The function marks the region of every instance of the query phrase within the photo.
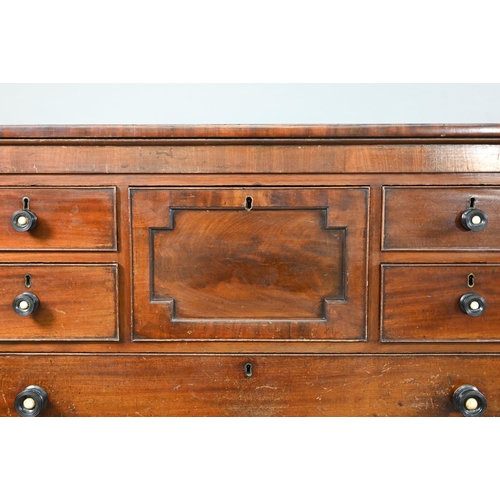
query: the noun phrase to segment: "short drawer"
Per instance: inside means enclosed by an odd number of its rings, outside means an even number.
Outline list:
[[[382,250],[450,251],[469,251],[473,250],[500,251],[500,188],[494,188],[472,186],[458,187],[384,187],[383,237]],[[478,222],[475,226],[472,221]]]
[[[0,264],[0,341],[25,341],[118,340],[118,323],[117,264]]]
[[[116,188],[62,188],[57,187],[37,188],[25,187],[27,188],[0,188],[0,251],[17,250],[56,251],[79,250],[117,250],[116,221]]]
[[[477,342],[500,341],[500,290],[498,283],[500,272],[500,265],[457,264],[453,265],[392,265],[382,265],[382,302],[381,337],[383,341],[434,342]]]

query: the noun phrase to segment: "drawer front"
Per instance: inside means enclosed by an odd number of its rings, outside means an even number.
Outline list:
[[[62,188],[57,187],[43,188],[0,188],[0,250],[34,250],[38,251],[95,250],[117,250],[116,223],[116,203],[115,188]],[[26,209],[36,216],[36,224],[28,230],[20,231],[24,227],[16,224],[15,214]],[[13,227],[17,225],[18,231]]]
[[[118,340],[118,323],[117,264],[0,264],[0,341],[83,340]],[[27,307],[36,298],[38,303],[36,309],[28,315],[19,315],[30,311]],[[32,294],[37,298],[26,297],[26,293]]]
[[[262,356],[248,357],[244,356],[82,355],[1,356],[0,361],[1,396],[0,401],[0,414],[17,416],[14,406],[15,397],[29,385],[38,385],[48,393],[48,404],[40,416],[402,416],[460,416],[452,402],[453,392],[462,385],[473,385],[486,396],[487,406],[484,416],[500,416],[500,387],[497,382],[500,371],[500,358],[495,356]],[[252,363],[252,376],[247,376],[245,366]]]
[[[382,307],[381,336],[383,341],[436,342],[477,342],[500,341],[500,289],[498,285],[500,265],[493,265],[464,264],[462,265],[382,265]]]
[[[500,188],[492,188],[470,186],[466,187],[420,187],[416,188],[396,187],[384,187],[384,221],[382,250],[451,251],[470,251],[474,250],[493,251],[500,251]],[[472,230],[462,220],[471,209],[483,212],[487,217],[487,226],[480,224]]]
[[[250,189],[132,189],[130,194],[132,207],[134,304],[133,313],[134,340],[225,339],[254,339],[281,340],[304,339],[364,340],[366,327],[366,265],[368,188],[312,189]]]

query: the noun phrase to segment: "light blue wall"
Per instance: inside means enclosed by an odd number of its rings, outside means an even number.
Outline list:
[[[362,123],[500,123],[500,84],[0,84],[0,124],[221,124]]]

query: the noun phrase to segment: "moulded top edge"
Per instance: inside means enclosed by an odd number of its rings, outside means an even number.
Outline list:
[[[352,124],[276,125],[129,125],[0,125],[0,139],[37,139],[41,138],[62,139],[70,138],[93,139],[117,139],[124,138],[147,139],[193,138],[202,139],[233,138],[245,139],[258,138],[339,138],[368,139],[391,138],[500,138],[500,124],[364,124],[356,125]]]

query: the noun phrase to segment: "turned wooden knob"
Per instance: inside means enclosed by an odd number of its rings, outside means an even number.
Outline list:
[[[13,309],[18,315],[23,316],[27,316],[33,313],[39,306],[40,302],[37,296],[31,292],[25,292],[15,298],[12,304]]]
[[[36,385],[32,385],[27,387],[16,396],[14,407],[18,414],[23,417],[35,417],[48,405],[48,393],[42,388]]]
[[[488,223],[488,217],[486,213],[481,210],[471,208],[462,213],[461,218],[461,222],[463,227],[468,230],[476,232],[484,229]]]
[[[461,310],[465,313],[471,316],[477,316],[481,315],[485,311],[486,305],[485,299],[477,294],[473,293],[466,293],[461,297],[459,302]]]
[[[19,232],[24,232],[28,231],[32,229],[36,226],[37,221],[37,217],[34,213],[29,210],[19,210],[14,213],[11,218],[11,224],[14,229]]]
[[[453,393],[453,402],[456,409],[461,412],[463,416],[472,417],[483,415],[487,407],[486,397],[475,387],[471,385],[462,385]]]

